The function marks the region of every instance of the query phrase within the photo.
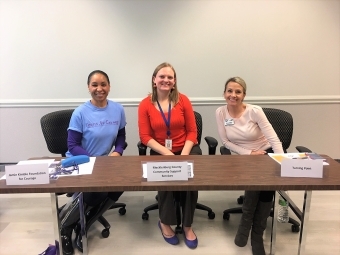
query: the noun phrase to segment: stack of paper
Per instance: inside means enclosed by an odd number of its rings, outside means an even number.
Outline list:
[[[308,160],[319,159],[319,158],[315,158],[313,157],[317,157],[313,155],[318,155],[320,158],[325,160],[324,158],[323,158],[319,155],[315,153],[312,153],[310,157],[309,154],[311,153],[284,153],[282,154],[268,153],[268,155],[280,164],[281,164],[283,160],[288,159],[306,160]],[[330,165],[326,162],[323,162],[323,165]]]

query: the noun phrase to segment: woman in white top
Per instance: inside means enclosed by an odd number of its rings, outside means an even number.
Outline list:
[[[225,84],[224,93],[224,97],[227,101],[227,105],[220,107],[216,110],[216,119],[218,128],[218,132],[224,146],[230,150],[232,154],[249,155],[264,155],[269,152],[283,153],[282,145],[271,125],[265,115],[261,107],[254,105],[243,103],[246,93],[246,83],[241,77],[232,77]],[[251,228],[251,242],[253,255],[265,255],[263,240],[263,233],[266,227],[267,219],[271,210],[274,191],[245,191],[245,197],[242,209],[243,212],[240,224],[235,239],[235,244],[240,247],[244,247],[247,243]]]

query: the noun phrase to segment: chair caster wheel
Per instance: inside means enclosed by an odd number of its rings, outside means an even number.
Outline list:
[[[238,199],[237,197],[237,203],[241,205],[242,203],[243,205],[243,198],[241,195]]]
[[[109,229],[103,229],[101,235],[102,233],[102,237],[105,238],[109,237],[110,233]]]
[[[230,218],[230,214],[228,213],[224,213],[223,216],[224,221],[225,220],[229,220]]]
[[[300,227],[297,225],[292,225],[291,227],[291,231],[295,233],[298,233],[300,231]]]
[[[142,219],[144,220],[148,220],[149,218],[149,214],[145,212],[142,214]]]
[[[210,219],[214,219],[215,217],[215,213],[213,212],[209,212],[208,215],[209,220]]]
[[[118,212],[119,212],[120,215],[125,215],[126,214],[126,210],[123,206],[123,208],[120,208]]]

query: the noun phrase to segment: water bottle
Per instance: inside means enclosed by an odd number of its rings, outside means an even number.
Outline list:
[[[280,195],[279,200],[278,219],[277,217],[278,222],[283,223],[287,223],[289,221],[288,208],[289,206],[288,201],[284,200],[282,196],[281,197]]]

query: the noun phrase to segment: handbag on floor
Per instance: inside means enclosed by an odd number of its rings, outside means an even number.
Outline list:
[[[56,245],[49,244],[49,247],[44,251],[40,254],[37,255],[55,255],[59,254],[59,249],[58,244]]]

